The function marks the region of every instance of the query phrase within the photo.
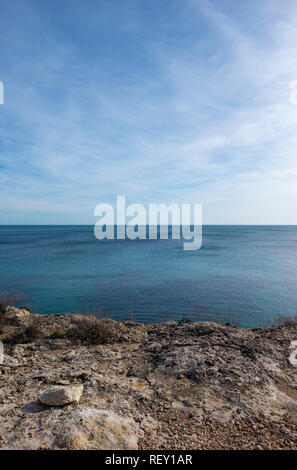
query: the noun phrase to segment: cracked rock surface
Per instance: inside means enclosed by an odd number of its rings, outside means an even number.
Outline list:
[[[9,314],[8,323],[0,337],[4,344],[4,360],[0,367],[0,448],[33,449],[290,449],[297,449],[297,369],[292,360],[292,346],[297,339],[297,325],[253,329],[241,329],[210,323],[188,323],[140,324],[133,322],[122,323],[111,320],[98,320],[113,332],[105,344],[86,344],[81,341],[74,341],[65,334],[73,321],[74,315],[29,315],[16,309]],[[46,405],[40,402],[41,394],[52,387],[68,387],[83,386],[83,392],[78,403],[59,407]],[[24,343],[10,342],[9,338],[33,322],[42,332],[40,338]]]

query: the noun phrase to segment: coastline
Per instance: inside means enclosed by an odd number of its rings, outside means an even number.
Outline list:
[[[0,367],[0,449],[240,449],[297,449],[297,382],[296,365],[292,360],[292,344],[297,338],[297,324],[253,329],[240,329],[208,322],[191,323],[170,321],[162,324],[142,324],[135,322],[122,322],[79,315],[60,315],[32,314],[24,310],[8,307],[2,319],[0,340],[4,342],[4,360]],[[83,390],[79,403],[62,406],[46,406],[39,401],[41,394],[52,386],[67,387],[82,384]]]

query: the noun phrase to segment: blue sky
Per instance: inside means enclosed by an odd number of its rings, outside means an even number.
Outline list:
[[[116,195],[125,195],[130,203],[187,202],[203,204],[204,224],[297,224],[297,106],[289,102],[290,82],[297,79],[297,5],[295,0],[248,0],[89,0],[0,0],[0,78],[5,88],[5,102],[0,108],[0,224],[94,224],[94,206],[102,202],[114,202]]]

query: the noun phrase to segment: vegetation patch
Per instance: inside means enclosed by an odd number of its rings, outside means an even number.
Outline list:
[[[99,320],[95,317],[84,317],[80,318],[74,318],[72,321],[72,328],[68,331],[67,336],[68,338],[72,339],[89,344],[105,344],[113,342],[115,339],[114,331],[110,324],[109,324],[103,320]]]
[[[20,344],[31,343],[44,337],[43,336],[43,335],[38,325],[37,325],[32,322],[32,323],[25,328],[21,331],[17,332],[6,338],[4,340],[5,343],[14,344]]]

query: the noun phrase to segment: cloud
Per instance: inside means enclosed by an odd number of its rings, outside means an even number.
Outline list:
[[[152,12],[132,1],[129,7],[130,16],[115,16],[113,7],[107,2],[104,23],[97,10],[92,17],[91,27],[87,28],[92,2],[75,2],[65,25],[57,13],[45,11],[37,2],[17,2],[23,7],[22,21],[15,20],[15,5],[5,6],[1,24],[5,30],[6,44],[1,48],[7,101],[0,111],[1,141],[0,156],[1,211],[10,211],[10,219],[18,223],[20,210],[27,211],[28,223],[39,223],[41,210],[53,221],[61,222],[66,214],[68,223],[93,223],[93,206],[105,200],[113,201],[117,194],[125,194],[130,202],[199,202],[205,205],[205,223],[297,223],[296,196],[297,107],[289,102],[289,83],[296,78],[297,7],[289,1],[287,11],[280,13],[276,2],[250,2],[248,6],[232,2],[199,1],[186,1],[181,13],[177,2],[160,7],[157,20],[153,14],[158,5],[152,3]],[[7,26],[13,18],[18,31],[14,35]]]

